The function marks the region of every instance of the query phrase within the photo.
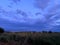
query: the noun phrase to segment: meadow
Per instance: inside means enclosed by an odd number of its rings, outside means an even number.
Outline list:
[[[60,33],[58,32],[3,32],[5,33],[0,33],[0,45],[60,45]]]

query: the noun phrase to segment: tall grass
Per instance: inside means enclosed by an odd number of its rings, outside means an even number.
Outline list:
[[[13,34],[11,35],[5,34],[1,34],[0,37],[0,42],[2,42],[6,43],[7,41],[7,43],[12,41],[17,42],[19,43],[17,44],[21,43],[21,45],[22,45],[27,37],[28,37],[27,42],[24,44],[28,45],[26,44],[37,45],[60,45],[60,33],[50,33],[52,34],[48,33],[41,33],[43,34],[38,34],[42,36],[37,36],[36,34],[35,38],[33,35],[27,36],[21,37],[23,36]],[[31,36],[32,36],[32,37],[31,38]]]

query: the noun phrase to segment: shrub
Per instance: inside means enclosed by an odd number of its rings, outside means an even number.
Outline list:
[[[4,29],[2,28],[0,28],[0,33],[4,33]]]
[[[47,33],[47,31],[42,31],[42,33]]]
[[[52,33],[52,31],[47,32],[50,33]]]

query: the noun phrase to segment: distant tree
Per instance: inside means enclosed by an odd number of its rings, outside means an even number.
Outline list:
[[[42,33],[47,33],[47,31],[42,31]]]
[[[4,29],[0,27],[0,33],[4,33]]]
[[[50,33],[52,33],[52,31],[47,32]]]

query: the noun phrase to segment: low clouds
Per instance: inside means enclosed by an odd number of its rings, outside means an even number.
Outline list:
[[[40,24],[43,24],[43,22],[44,20],[42,21],[43,18],[45,17],[39,14],[39,15],[32,15],[25,12],[24,12],[25,15],[20,14],[23,13],[23,11],[20,10],[21,12],[17,13],[19,11],[15,10],[15,11],[7,11],[3,9],[5,11],[5,13],[3,12],[0,13],[0,15],[1,17],[0,18],[1,18],[1,20],[3,20],[3,21],[1,21],[2,23],[0,23],[2,27],[3,26],[5,29],[9,29],[10,30],[10,28],[16,30],[18,29],[18,30],[21,29],[21,30],[27,30],[28,31],[30,29],[30,30],[34,30],[37,31],[38,28],[40,30],[39,28],[41,28],[41,27],[45,27]],[[27,15],[26,17],[25,15]],[[4,14],[2,15],[2,14]],[[41,21],[41,22],[40,21]],[[4,22],[4,23],[3,23]],[[43,28],[42,29],[43,29]]]

